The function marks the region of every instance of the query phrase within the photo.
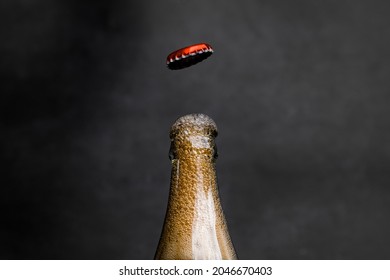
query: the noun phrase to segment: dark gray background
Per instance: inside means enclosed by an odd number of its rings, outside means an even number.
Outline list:
[[[167,203],[170,173],[168,130],[177,117],[193,112],[205,113],[212,117],[219,127],[217,168],[222,202],[238,255],[243,259],[390,259],[390,109],[390,21],[388,1],[313,1],[309,0],[281,1],[172,0],[168,1],[97,1],[7,0],[0,3],[0,67],[1,79],[0,90],[1,192],[0,257],[4,259],[152,259],[158,242]],[[169,71],[165,65],[165,57],[175,49],[198,42],[208,42],[215,48],[215,54],[198,65],[179,71]]]

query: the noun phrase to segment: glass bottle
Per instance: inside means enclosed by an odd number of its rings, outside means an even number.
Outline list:
[[[179,118],[173,125],[170,132],[171,143],[170,156],[172,167],[169,198],[167,210],[161,236],[154,259],[237,259],[236,254],[229,233],[219,197],[216,177],[215,162],[217,155],[215,140],[217,129],[215,122],[208,116],[201,114],[191,114]]]

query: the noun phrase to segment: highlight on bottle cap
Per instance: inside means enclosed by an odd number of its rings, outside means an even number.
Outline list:
[[[182,48],[173,52],[168,55],[166,63],[169,69],[174,70],[182,69],[191,66],[200,62],[209,57],[213,52],[213,48],[209,44],[205,43],[196,44]]]

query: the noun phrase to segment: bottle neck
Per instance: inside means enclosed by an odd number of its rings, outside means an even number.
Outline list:
[[[218,240],[218,228],[217,223],[220,223],[222,211],[220,204],[216,179],[215,164],[209,157],[201,156],[193,157],[195,162],[182,161],[178,160],[177,176],[178,181],[176,186],[172,184],[171,188],[176,188],[180,190],[184,190],[191,193],[191,202],[187,202],[188,211],[181,214],[190,217],[191,231],[191,237],[192,259],[222,259],[221,249]]]
[[[196,115],[191,115],[180,119],[172,126],[170,135],[171,139],[170,157],[172,164],[171,182],[168,206],[162,233],[155,257],[157,259],[236,259],[236,255],[229,235],[219,198],[216,176],[215,165],[216,152],[215,137],[217,133],[215,124],[207,118]]]
[[[188,259],[223,259],[230,258],[231,252],[230,238],[226,226],[224,217],[219,199],[216,177],[214,161],[208,157],[201,155],[172,160],[172,172],[170,193],[167,212],[162,235],[160,252],[164,252],[165,256],[159,256],[159,250],[155,258]],[[164,240],[170,240],[169,244],[164,244]],[[163,248],[168,245],[171,248]]]
[[[197,199],[204,196],[206,197],[211,196],[218,200],[216,174],[214,161],[207,156],[201,155],[195,156],[190,156],[172,160],[171,189],[171,199],[183,200],[183,196],[192,200],[186,201],[187,204],[195,204]]]

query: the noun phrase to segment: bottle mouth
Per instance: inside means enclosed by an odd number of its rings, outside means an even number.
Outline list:
[[[199,134],[206,136],[216,137],[218,133],[217,127],[215,122],[208,116],[204,114],[188,114],[177,119],[171,128],[170,133],[170,137],[171,139],[175,138],[178,134],[188,135],[188,136],[192,135]]]

